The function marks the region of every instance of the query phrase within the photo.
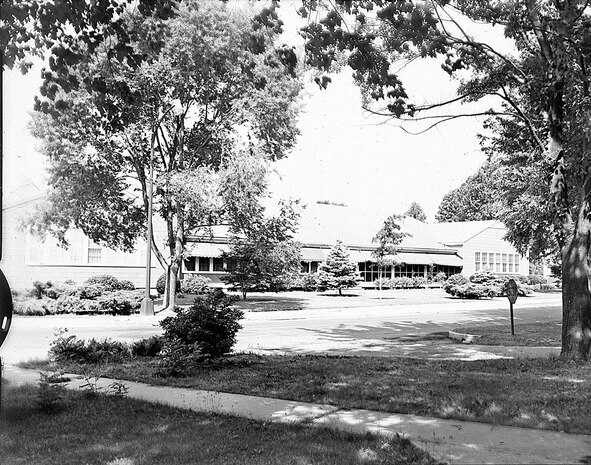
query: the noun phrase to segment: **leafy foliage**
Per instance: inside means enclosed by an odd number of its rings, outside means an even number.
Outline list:
[[[447,193],[443,198],[438,208],[436,215],[436,221],[441,222],[480,221],[485,220],[498,219],[501,213],[501,195],[495,182],[497,178],[498,167],[490,163],[485,163],[474,175],[469,177],[461,186]]]
[[[523,253],[528,249],[535,258],[561,255],[564,304],[563,357],[591,360],[591,265],[588,258],[590,254],[591,212],[591,159],[588,154],[591,138],[591,90],[589,70],[591,66],[591,15],[586,2],[524,2],[438,1],[358,1],[325,3],[308,0],[300,12],[304,17],[317,10],[319,19],[305,27],[307,63],[322,73],[329,72],[338,61],[346,60],[363,92],[365,106],[382,99],[386,104],[385,116],[408,120],[433,121],[429,127],[463,116],[489,115],[487,126],[493,136],[482,140],[489,155],[497,154],[504,173],[500,178],[503,208],[489,213],[502,219],[509,229],[508,239]],[[450,75],[462,74],[457,97],[444,102],[435,102],[418,105],[412,103],[391,64],[399,60],[412,60],[419,58],[443,58],[442,69]],[[501,49],[492,41],[472,37],[462,25],[464,20],[500,26],[513,47]],[[458,111],[424,114],[430,110],[437,111],[447,104],[476,102],[485,98],[496,99],[498,104],[490,110],[482,112]],[[459,208],[445,206],[439,218],[452,219]],[[476,195],[478,190],[469,189],[457,195]],[[318,83],[324,88],[330,80],[325,75]],[[487,198],[475,200],[476,205],[488,205]],[[445,203],[453,203],[454,193]]]
[[[139,340],[132,343],[130,349],[132,355],[140,357],[153,357],[157,356],[161,352],[163,345],[163,341],[162,336],[153,336]]]
[[[225,259],[235,264],[235,267],[229,270],[227,275],[220,278],[226,283],[238,289],[245,299],[248,292],[261,291],[278,291],[287,289],[294,278],[298,275],[300,268],[300,244],[292,239],[299,217],[299,211],[294,203],[283,203],[279,215],[267,218],[263,216],[263,212],[258,203],[254,200],[250,206],[237,209],[236,216],[245,218],[233,224],[241,225],[238,233],[234,233],[230,239],[230,251],[224,254]],[[250,221],[246,220],[245,212],[250,212]]]
[[[443,286],[444,291],[452,296],[464,299],[478,299],[486,297],[490,298],[505,295],[506,291],[506,286],[510,278],[516,279],[518,287],[518,295],[525,296],[532,293],[533,289],[526,284],[528,278],[523,276],[521,281],[518,275],[507,275],[496,274],[489,271],[482,271],[471,275],[468,279],[459,274],[450,276]]]
[[[189,275],[182,280],[180,287],[181,292],[185,294],[203,294],[207,292],[212,281],[208,277],[196,275]]]
[[[67,330],[62,330],[57,333],[56,338],[50,345],[49,353],[50,359],[56,362],[70,362],[79,363],[96,364],[126,360],[130,357],[130,351],[128,346],[124,343],[106,338],[102,340],[98,341],[94,338],[88,341],[80,340],[74,335],[67,335]]]
[[[76,55],[43,72],[44,84],[36,106],[37,112],[33,132],[43,143],[42,148],[50,160],[48,203],[29,222],[35,233],[52,233],[66,246],[65,232],[72,227],[80,228],[94,241],[112,248],[130,250],[146,230],[151,163],[155,171],[154,210],[167,223],[166,252],[155,241],[150,245],[169,278],[167,286],[174,290],[184,248],[185,235],[232,217],[223,201],[225,189],[219,171],[235,153],[246,152],[265,160],[280,160],[293,145],[298,132],[296,125],[297,100],[302,86],[298,79],[293,50],[275,44],[282,27],[264,15],[252,21],[246,9],[231,9],[221,2],[175,1],[138,2],[137,8],[116,8],[117,13],[110,12],[103,30],[114,34],[92,34],[92,40],[84,41],[85,25],[81,26],[81,41],[74,41],[70,51]],[[174,293],[165,296],[165,305],[174,305]]]
[[[337,241],[328,254],[325,261],[320,264],[318,268],[317,278],[317,285],[320,290],[333,289],[338,290],[339,294],[343,294],[341,290],[357,286],[361,279],[356,270],[356,264],[349,260],[349,253],[347,249],[341,241]]]
[[[415,219],[421,222],[426,222],[427,218],[421,206],[417,202],[413,201],[404,215]]]
[[[163,274],[161,275],[160,275],[156,282],[156,289],[158,293],[158,294],[162,295],[165,293],[167,276],[165,275],[167,274]],[[181,282],[177,281],[175,285],[175,292],[179,292],[181,288]]]
[[[116,277],[109,275],[95,275],[88,278],[83,284],[90,285],[95,285],[99,286],[103,288],[105,292],[111,292],[119,290],[134,290],[135,286],[131,282],[126,280],[120,281]]]
[[[215,290],[202,297],[198,297],[190,308],[179,308],[175,310],[176,315],[164,319],[160,323],[164,331],[163,338],[163,364],[171,373],[182,374],[193,361],[203,358],[219,357],[230,352],[236,341],[236,334],[241,327],[239,321],[243,316],[243,312],[232,306],[233,299],[227,296],[220,290]]]

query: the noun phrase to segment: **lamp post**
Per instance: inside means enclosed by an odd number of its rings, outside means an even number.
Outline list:
[[[175,114],[182,114],[182,108],[177,101],[175,104],[169,107],[158,120],[152,129],[150,151],[149,181],[147,193],[148,201],[147,224],[146,271],[146,276],[145,295],[140,308],[140,314],[144,316],[151,316],[155,314],[154,309],[154,302],[150,295],[151,279],[151,247],[153,239],[153,226],[152,222],[153,206],[153,187],[154,165],[155,141],[158,129],[161,123],[167,114],[175,109]]]

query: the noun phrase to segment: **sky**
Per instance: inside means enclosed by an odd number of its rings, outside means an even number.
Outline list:
[[[484,157],[480,150],[477,134],[482,131],[483,118],[466,118],[443,124],[421,135],[409,135],[398,127],[398,123],[374,116],[362,110],[359,89],[353,84],[350,70],[344,69],[340,74],[332,76],[332,82],[326,90],[320,90],[308,75],[299,120],[300,135],[295,147],[287,157],[274,164],[270,184],[274,198],[300,198],[304,203],[325,200],[346,204],[357,209],[370,209],[386,217],[393,213],[403,213],[413,201],[419,202],[426,213],[429,221],[433,221],[441,199],[450,190],[456,188],[482,164]],[[23,77],[18,71],[4,72],[3,102],[4,191],[6,196],[20,183],[24,174],[40,186],[44,185],[44,158],[34,149],[38,145],[27,129],[34,96],[40,84],[39,67]],[[420,60],[404,68],[399,74],[414,103],[440,101],[453,96],[457,83],[441,70],[439,60]],[[292,5],[282,2],[282,9],[287,17],[284,40],[297,45],[299,24],[295,18]],[[416,123],[404,126],[411,132],[421,129]],[[479,109],[488,108],[487,103],[479,105]]]

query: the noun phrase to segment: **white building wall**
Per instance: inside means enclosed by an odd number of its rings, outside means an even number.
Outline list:
[[[517,250],[507,241],[504,238],[506,230],[501,224],[497,227],[490,227],[465,242],[459,254],[463,257],[464,266],[462,274],[467,277],[475,273],[475,253],[481,253],[495,253],[495,268],[491,271],[503,273],[502,266],[500,270],[496,270],[496,254],[513,254],[518,254]],[[515,265],[513,268],[513,274],[529,275],[529,263],[528,258],[519,256],[519,271],[515,273]],[[510,273],[508,270],[503,272]]]
[[[2,247],[3,251],[0,267],[4,273],[11,288],[18,289],[30,288],[34,281],[42,281],[63,282],[70,279],[79,284],[91,276],[101,274],[108,274],[120,279],[131,280],[138,289],[145,287],[146,245],[144,240],[138,241],[135,252],[126,253],[95,245],[80,231],[70,231],[66,236],[70,245],[67,250],[58,246],[56,240],[50,237],[42,240],[22,230],[20,226],[22,219],[35,206],[32,202],[27,204],[6,208],[2,211],[3,217],[2,232],[3,242]],[[155,287],[156,280],[164,272],[153,254],[151,266],[151,287]],[[155,229],[155,236],[161,238],[166,229],[156,220]],[[93,260],[91,249],[100,255],[98,261],[96,254]],[[162,253],[167,256],[167,250],[163,248]]]

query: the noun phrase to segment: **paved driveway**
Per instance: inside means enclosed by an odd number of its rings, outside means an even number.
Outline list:
[[[246,301],[245,308],[276,307],[293,309],[271,312],[247,311],[238,335],[237,350],[256,350],[291,353],[334,353],[386,355],[400,353],[400,336],[448,330],[458,326],[489,322],[509,325],[507,298],[478,301],[449,299],[439,289],[422,293],[418,291],[384,293],[382,300],[370,292],[354,297],[337,298],[306,293],[267,294],[262,301],[256,298]],[[37,317],[15,317],[8,338],[0,349],[0,355],[5,363],[14,363],[32,358],[45,357],[56,330],[67,327],[70,333],[84,339],[109,337],[128,342],[160,333],[159,321],[167,315],[161,313],[153,317],[131,316],[78,316],[68,315]],[[561,319],[561,299],[559,294],[536,294],[532,297],[520,298],[515,306],[516,328],[518,332],[520,322],[544,321],[556,321]],[[421,352],[416,344],[405,342],[407,349]]]

